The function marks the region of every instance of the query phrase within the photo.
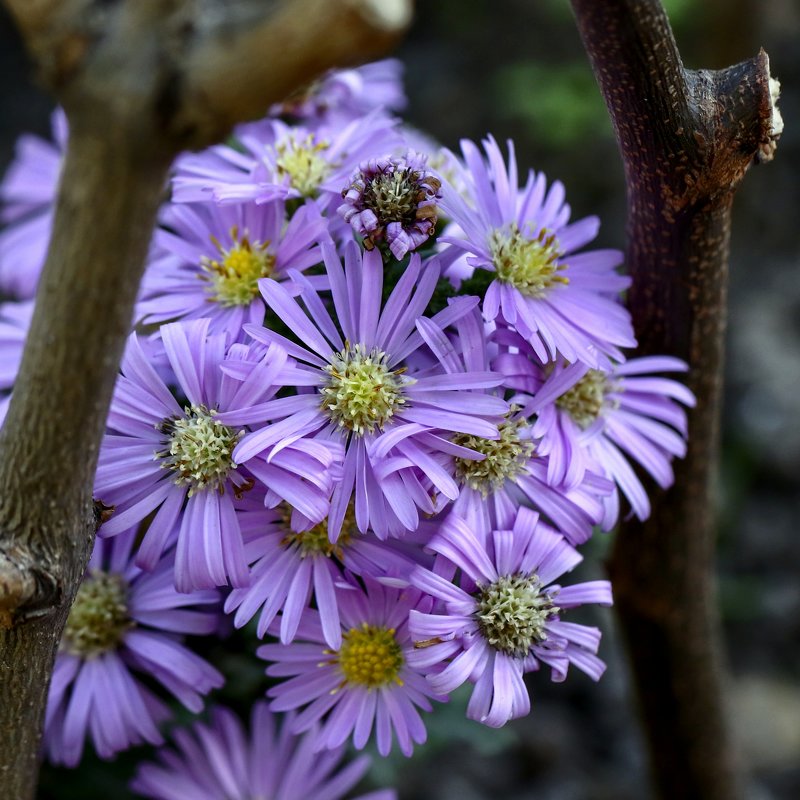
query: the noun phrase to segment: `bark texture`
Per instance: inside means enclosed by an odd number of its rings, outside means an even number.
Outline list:
[[[398,37],[410,20],[411,0],[238,0],[228,3],[196,0],[3,0],[16,20],[41,76],[67,110],[70,138],[56,210],[54,231],[37,297],[36,309],[8,415],[0,433],[0,798],[26,800],[35,796],[38,748],[50,676],[59,639],[85,567],[103,509],[95,509],[91,494],[99,446],[151,233],[171,159],[184,147],[209,145],[226,134],[235,123],[256,117],[323,70],[379,55]]]
[[[720,632],[714,577],[716,522],[714,485],[717,459],[731,205],[735,191],[751,162],[771,159],[780,127],[766,53],[722,71],[685,70],[661,3],[656,0],[571,0],[578,27],[611,115],[624,163],[628,195],[628,266],[634,282],[628,300],[642,354],[671,354],[690,363],[688,382],[698,401],[689,418],[689,455],[676,465],[676,482],[667,493],[652,487],[653,512],[645,523],[629,519],[619,530],[609,566],[620,623],[627,642],[648,739],[658,797],[673,800],[738,800],[744,792],[737,755],[726,724]]]

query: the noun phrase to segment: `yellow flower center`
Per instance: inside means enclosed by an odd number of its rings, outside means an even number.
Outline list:
[[[402,383],[400,377],[404,370],[390,370],[386,363],[386,354],[376,348],[368,352],[361,343],[353,346],[348,344],[343,351],[333,356],[332,361],[325,369],[329,376],[327,384],[320,389],[322,397],[321,407],[334,422],[360,436],[377,428],[383,428],[390,420],[397,408],[407,403],[402,389],[408,382]]]
[[[577,425],[584,429],[589,427],[599,416],[604,406],[606,394],[610,389],[607,374],[599,370],[589,370],[580,381],[556,400],[557,407],[569,413]]]
[[[330,542],[327,518],[308,530],[300,532],[292,531],[289,526],[290,512],[288,506],[284,515],[284,523],[288,531],[280,543],[285,547],[298,546],[301,558],[320,555],[330,558],[334,556],[341,561],[343,554],[343,550],[349,545],[351,538],[358,534],[355,519],[354,506],[352,502],[348,505],[337,542]]]
[[[556,236],[545,229],[541,229],[535,239],[524,235],[516,224],[512,224],[508,230],[494,230],[489,243],[493,262],[498,279],[515,287],[523,294],[530,297],[543,297],[555,285],[568,283],[569,279],[561,273],[566,271],[568,265],[557,262],[562,253]]]
[[[61,645],[63,651],[85,658],[90,658],[115,649],[119,646],[125,634],[135,624],[128,615],[127,600],[127,586],[122,576],[93,569],[84,579],[79,588],[68,618]]]
[[[481,461],[455,457],[455,467],[456,475],[464,484],[486,496],[502,487],[506,481],[525,471],[527,462],[533,453],[534,447],[532,442],[520,439],[519,430],[528,424],[522,419],[515,421],[505,421],[498,426],[500,437],[497,441],[466,434],[458,434],[452,439],[453,443],[476,451],[486,457]]]
[[[327,142],[316,142],[313,134],[308,134],[304,139],[298,140],[294,135],[290,135],[276,146],[277,155],[276,162],[277,171],[280,176],[288,176],[292,187],[305,197],[311,197],[316,194],[321,184],[333,170],[334,165],[322,155],[331,147]]]
[[[401,686],[403,681],[399,678],[399,674],[405,663],[401,647],[396,641],[394,629],[374,626],[363,623],[360,627],[351,629],[344,634],[343,643],[336,657],[344,678],[344,683],[376,689],[394,682]]]
[[[215,409],[192,405],[185,408],[185,417],[164,420],[157,426],[160,431],[169,437],[166,450],[156,453],[156,458],[162,459],[162,467],[176,472],[175,484],[180,485],[189,484],[189,495],[209,487],[221,489],[229,472],[237,468],[232,459],[233,451],[244,430],[237,432],[214,419],[217,414]]]
[[[244,306],[249,305],[258,294],[258,280],[272,276],[275,264],[275,256],[267,250],[270,243],[251,242],[245,234],[240,238],[238,229],[236,225],[230,231],[233,244],[227,249],[214,237],[210,237],[220,255],[219,259],[203,257],[201,261],[201,278],[209,283],[207,291],[213,301],[224,307]]]

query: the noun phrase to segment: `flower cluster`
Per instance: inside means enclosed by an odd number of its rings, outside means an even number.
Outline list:
[[[343,796],[367,768],[362,758],[338,770],[347,741],[360,750],[372,739],[383,756],[396,744],[406,756],[426,739],[424,716],[464,682],[474,685],[467,716],[495,728],[531,710],[523,675],[546,666],[560,682],[571,665],[596,680],[603,674],[599,630],[569,620],[573,607],[612,603],[607,581],[555,584],[582,559],[577,549],[629,510],[643,520],[650,507],[636,464],[664,488],[672,482],[671,459],[684,454],[690,391],[664,374],[687,368],[674,357],[626,358],[636,341],[620,293],[629,286],[618,251],[586,249],[599,229],[596,217],[571,222],[563,186],[531,171],[522,181],[511,142],[506,157],[495,140],[462,143],[460,156],[425,142],[392,115],[404,102],[396,62],[383,62],[328,77],[235,133],[236,141],[178,159],[152,246],[100,453],[94,495],[108,510],[60,648],[47,715],[46,749],[54,761],[75,764],[88,737],[103,758],[138,742],[161,743],[160,723],[171,715],[165,692],[196,713],[225,676],[193,651],[185,636],[220,636],[230,624],[263,642],[252,649],[267,663],[268,701],[254,706],[251,742],[233,712],[217,709],[206,723],[176,734],[178,752],[162,750],[159,764],[142,765],[133,787],[147,798]],[[27,138],[1,189],[8,226],[0,239],[0,289],[18,300],[0,307],[0,392],[13,386],[49,226],[66,127],[60,111],[56,116],[58,148]],[[272,713],[288,712],[278,730]]]

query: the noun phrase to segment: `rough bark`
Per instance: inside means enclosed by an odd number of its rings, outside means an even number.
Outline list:
[[[199,0],[3,0],[15,18],[42,78],[64,106],[70,122],[70,138],[56,211],[54,231],[37,297],[36,309],[8,415],[0,433],[0,797],[15,800],[33,798],[36,789],[37,753],[50,675],[60,636],[93,543],[97,521],[92,499],[93,474],[117,368],[127,333],[149,238],[171,160],[183,147],[209,145],[226,134],[234,123],[254,118],[324,69],[376,56],[400,35],[410,19],[410,0],[283,0],[240,0],[228,4]]]
[[[744,794],[738,760],[725,719],[720,631],[714,583],[715,507],[714,484],[717,458],[731,204],[735,190],[752,161],[771,159],[780,127],[766,53],[722,71],[685,70],[661,3],[656,0],[571,0],[578,26],[612,119],[624,163],[628,195],[627,263],[634,282],[627,298],[642,354],[671,354],[685,359],[691,367],[687,382],[698,400],[689,422],[689,453],[676,467],[676,484],[666,493],[652,486],[653,514],[644,524],[634,518],[621,524],[609,565],[618,615],[631,658],[659,797],[672,799],[735,800]]]

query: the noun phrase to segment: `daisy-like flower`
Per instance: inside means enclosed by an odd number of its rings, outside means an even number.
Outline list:
[[[383,258],[376,250],[363,254],[352,240],[345,249],[345,270],[331,244],[322,246],[338,327],[319,296],[303,275],[292,273],[308,315],[282,285],[272,280],[261,281],[261,290],[268,305],[302,343],[298,344],[262,327],[246,326],[245,331],[259,342],[284,346],[306,376],[302,383],[313,390],[261,406],[262,420],[274,423],[246,436],[233,453],[240,464],[285,440],[313,434],[345,445],[342,479],[334,486],[328,528],[332,542],[337,538],[351,497],[355,491],[355,518],[360,531],[371,529],[381,538],[417,529],[420,511],[433,514],[437,509],[431,489],[452,501],[458,494],[458,486],[437,455],[453,449],[447,439],[455,432],[496,439],[497,422],[508,409],[504,400],[472,391],[498,385],[499,375],[488,371],[463,372],[442,329],[474,308],[474,298],[460,298],[430,320],[421,316],[430,299],[439,274],[435,263],[422,268],[416,253],[382,309]],[[431,354],[433,364],[417,369],[412,358],[421,347]],[[239,424],[243,417],[227,413],[220,418],[227,424]]]
[[[419,567],[410,574],[411,583],[440,603],[432,613],[412,609],[409,624],[416,645],[408,659],[416,669],[427,671],[431,689],[445,695],[469,680],[475,685],[467,710],[467,716],[495,728],[530,712],[530,699],[522,675],[544,664],[550,667],[553,681],[565,680],[570,663],[597,681],[606,667],[596,655],[600,639],[599,629],[560,620],[563,611],[588,603],[611,605],[611,590],[608,581],[594,581],[562,587],[551,582],[580,562],[582,556],[560,536],[538,521],[537,512],[521,507],[511,530],[495,531],[488,537],[479,537],[455,514],[450,516],[427,545],[451,566],[443,572],[460,571],[460,583],[452,583],[438,573]]]
[[[271,109],[272,115],[285,115],[309,122],[330,122],[338,120],[349,121],[379,108],[389,111],[403,110],[407,102],[402,81],[403,63],[396,59],[385,59],[346,70],[333,70],[296,95]]]
[[[612,492],[614,484],[602,477],[587,471],[577,485],[554,485],[548,482],[548,457],[540,454],[529,420],[519,407],[513,406],[498,427],[499,438],[489,439],[467,434],[456,434],[451,440],[455,479],[460,485],[459,496],[448,510],[454,511],[475,530],[487,534],[493,530],[511,528],[520,504],[535,508],[572,544],[581,544],[591,538],[593,527],[603,519],[604,508],[599,498]],[[495,348],[494,335],[481,337],[484,327],[479,311],[475,310],[455,323],[456,333],[463,341],[472,341],[473,346],[463,349],[464,369],[478,371],[489,369],[490,361],[489,345]],[[484,459],[475,460],[474,452],[480,453]]]
[[[337,749],[351,737],[357,750],[365,746],[375,726],[378,752],[385,757],[391,750],[393,733],[403,754],[411,756],[413,743],[422,744],[426,739],[426,730],[417,708],[431,711],[430,698],[445,701],[431,690],[422,674],[409,664],[414,645],[407,627],[411,609],[430,610],[430,601],[413,588],[389,588],[364,577],[365,591],[354,584],[340,588],[339,607],[342,626],[342,644],[338,649],[327,646],[318,612],[307,611],[301,619],[296,640],[291,644],[266,644],[257,650],[259,656],[273,663],[267,669],[267,675],[291,678],[268,690],[272,711],[286,711],[305,707],[292,722],[294,732],[305,732],[321,721],[314,749]]]
[[[636,358],[613,366],[610,371],[590,369],[586,364],[556,364],[533,397],[526,405],[526,410],[538,415],[533,427],[533,434],[540,439],[540,450],[549,456],[549,478],[550,483],[579,482],[588,469],[599,470],[613,480],[628,500],[635,515],[642,520],[650,515],[650,502],[645,489],[629,462],[629,458],[643,467],[661,488],[668,488],[675,481],[671,463],[673,457],[683,457],[686,452],[687,418],[683,406],[693,407],[696,401],[690,390],[676,381],[652,373],[684,372],[689,368],[682,360],[666,356]],[[606,527],[617,519],[619,510],[617,491],[606,497]],[[529,369],[535,373],[537,365],[529,359]],[[525,386],[525,375],[518,377]]]
[[[163,221],[169,229],[156,232],[151,260],[145,275],[137,315],[146,324],[159,324],[176,319],[209,318],[211,333],[226,331],[235,337],[245,323],[263,323],[265,307],[258,289],[258,281],[263,278],[285,279],[287,269],[304,270],[322,260],[317,242],[327,237],[326,223],[313,204],[302,205],[287,223],[285,202],[277,200],[267,204],[244,203],[237,205],[219,206],[213,203],[171,204]]]
[[[0,218],[7,226],[0,234],[0,289],[20,299],[28,299],[34,296],[49,242],[52,227],[54,203],[67,139],[67,119],[62,109],[56,109],[51,116],[52,142],[30,134],[20,136],[16,146],[16,157],[7,171],[0,188],[0,202],[3,206]]]
[[[226,584],[245,587],[250,579],[234,500],[259,480],[266,487],[268,503],[287,501],[312,523],[322,520],[328,509],[332,453],[319,445],[305,446],[304,441],[280,441],[281,447],[263,449],[264,460],[253,460],[246,471],[239,468],[232,453],[246,432],[244,427],[233,427],[220,421],[222,411],[249,408],[271,398],[280,384],[293,380],[282,347],[272,346],[252,368],[245,382],[227,377],[221,367],[238,362],[248,348],[235,344],[226,355],[226,336],[208,335],[209,319],[165,325],[161,332],[166,354],[186,402],[181,405],[149,363],[134,333],[129,342],[108,419],[109,432],[103,442],[95,484],[95,496],[116,511],[99,531],[104,536],[116,535],[156,511],[139,549],[138,563],[147,569],[154,567],[179,522],[175,580],[180,592]]]
[[[357,530],[352,503],[346,514],[336,544],[330,541],[326,519],[305,531],[293,531],[287,508],[265,511],[261,505],[240,513],[240,522],[245,541],[245,557],[252,566],[250,587],[233,590],[226,599],[225,612],[235,611],[234,624],[242,628],[261,608],[256,635],[263,637],[275,617],[280,614],[280,639],[283,644],[291,643],[301,619],[312,600],[316,600],[324,637],[329,647],[340,648],[342,637],[336,582],[342,582],[344,569],[355,575],[365,574],[371,577],[407,574],[415,563],[396,548],[378,540],[373,534],[362,534]]]
[[[178,202],[194,202],[211,199],[220,203],[235,203],[246,202],[265,203],[282,198],[319,198],[321,207],[326,208],[340,200],[342,188],[358,163],[376,154],[390,151],[401,143],[395,122],[378,110],[344,125],[325,126],[315,129],[287,125],[279,120],[272,120],[242,129],[239,134],[244,153],[227,146],[217,146],[204,153],[186,156],[179,161],[173,183],[173,201]]]
[[[209,724],[197,722],[188,729],[178,729],[174,735],[178,751],[163,749],[157,753],[159,763],[141,764],[131,785],[131,790],[153,800],[277,800],[341,800],[358,782],[369,768],[370,758],[364,755],[343,766],[344,747],[322,753],[314,752],[316,728],[299,737],[291,731],[291,716],[280,725],[263,700],[255,704],[251,714],[249,735],[238,718],[228,709],[215,707]],[[380,790],[359,796],[353,800],[397,800],[393,790]]]
[[[594,525],[600,524],[605,519],[603,499],[613,491],[613,483],[592,471],[585,471],[579,484],[572,486],[548,483],[548,457],[539,453],[532,426],[520,410],[512,406],[512,410],[499,427],[500,438],[496,440],[464,435],[454,437],[453,443],[483,454],[484,460],[455,457],[455,475],[461,486],[460,493],[451,510],[465,519],[474,530],[486,533],[496,529],[511,528],[518,508],[522,505],[535,508],[573,545],[583,544],[591,537]]]
[[[410,150],[404,158],[383,157],[362,163],[351,178],[350,186],[343,193],[344,202],[337,211],[364,240],[365,248],[370,249],[384,241],[396,259],[401,260],[407,253],[423,244],[434,233],[437,219],[437,203],[441,181],[427,169],[425,156]]]
[[[171,715],[168,708],[148,687],[154,680],[194,713],[201,711],[204,695],[224,682],[221,674],[183,644],[183,634],[209,635],[218,628],[220,595],[212,589],[187,595],[176,592],[172,585],[172,555],[164,559],[153,572],[146,573],[133,564],[131,553],[138,532],[133,528],[109,541],[98,539],[68,619],[58,653],[48,697],[45,727],[45,745],[52,762],[74,766],[80,760],[86,738],[90,737],[98,754],[105,759],[134,744],[163,742],[157,726]]]
[[[613,270],[621,261],[621,253],[614,250],[575,252],[595,238],[600,221],[592,216],[568,225],[570,213],[562,183],[554,182],[548,191],[544,175],[531,173],[523,190],[519,189],[513,145],[509,141],[509,157],[507,166],[496,142],[491,136],[484,144],[487,161],[471,141],[462,141],[462,150],[467,168],[462,176],[466,185],[463,195],[445,183],[440,204],[446,215],[460,228],[462,235],[441,237],[453,247],[468,254],[468,265],[496,273],[483,300],[483,315],[489,320],[500,320],[513,327],[529,341],[542,362],[553,361],[559,354],[571,362],[582,361],[595,368],[608,363],[610,357],[623,361],[619,348],[636,346],[629,314],[615,298],[630,282]]]

